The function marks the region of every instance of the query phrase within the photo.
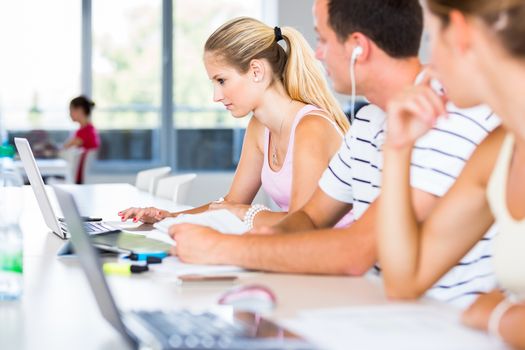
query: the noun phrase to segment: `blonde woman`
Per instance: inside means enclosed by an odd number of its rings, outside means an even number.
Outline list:
[[[342,142],[343,136],[349,127],[348,120],[329,91],[321,69],[306,41],[299,32],[290,27],[272,28],[259,21],[249,18],[237,18],[223,25],[208,38],[204,50],[204,62],[208,75],[214,86],[214,101],[223,104],[236,119],[252,114],[247,130],[239,163],[229,192],[222,200],[201,206],[185,213],[197,213],[212,209],[227,209],[246,222],[247,227],[273,225],[287,214],[302,207],[316,189],[318,180]],[[119,213],[123,220],[130,219],[150,223],[178,214],[154,208],[131,208]],[[283,211],[273,212],[261,205],[250,205],[261,186]],[[349,213],[338,225],[346,225],[352,220]],[[281,44],[286,44],[286,51]]]
[[[492,0],[426,0],[427,23],[432,43],[431,65],[446,89],[447,97],[459,106],[466,107],[486,102],[501,119],[504,126],[494,132],[480,145],[455,184],[425,221],[418,224],[410,201],[409,172],[411,150],[415,140],[433,126],[439,116],[445,113],[444,104],[446,97],[438,95],[430,88],[430,79],[420,86],[407,91],[389,104],[388,135],[384,153],[383,190],[380,206],[379,253],[387,294],[397,298],[414,298],[420,296],[459,261],[481,238],[495,221],[500,231],[493,242],[495,272],[502,289],[481,296],[465,313],[463,319],[465,323],[474,327],[487,330],[519,348],[525,348],[525,184],[525,100],[522,95],[525,88],[525,0],[496,1]]]

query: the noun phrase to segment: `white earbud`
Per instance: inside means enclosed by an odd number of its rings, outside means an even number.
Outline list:
[[[353,51],[352,53],[350,65],[351,87],[352,87],[351,104],[351,123],[353,123],[355,116],[355,108],[356,92],[355,69],[355,65],[358,57],[363,54],[363,48],[360,46],[356,46]]]
[[[355,47],[352,53],[351,61],[354,62],[356,61],[359,56],[363,54],[363,48],[360,46],[356,46],[358,47]]]

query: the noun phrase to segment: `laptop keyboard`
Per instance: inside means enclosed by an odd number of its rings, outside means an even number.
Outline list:
[[[206,312],[200,313],[196,313],[184,310],[170,312],[154,311],[137,311],[133,312],[148,328],[156,334],[158,339],[166,349],[238,349],[235,345],[236,339],[245,337],[246,331],[241,325],[229,323],[213,313]]]
[[[89,234],[96,234],[107,233],[116,232],[120,231],[120,229],[110,226],[100,222],[82,222],[85,231]],[[63,232],[68,233],[68,231],[66,223],[60,222],[60,225]]]

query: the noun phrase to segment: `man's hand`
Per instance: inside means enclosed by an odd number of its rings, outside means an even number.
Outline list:
[[[170,251],[171,255],[176,255],[183,262],[199,264],[221,264],[221,261],[218,246],[222,240],[227,239],[227,235],[224,235],[210,228],[203,226],[191,224],[177,224],[170,227],[168,232],[171,237],[175,240],[176,244]]]

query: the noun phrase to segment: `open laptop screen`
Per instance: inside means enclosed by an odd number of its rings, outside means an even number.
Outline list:
[[[102,265],[95,249],[90,242],[90,238],[84,230],[81,218],[73,196],[69,193],[54,186],[55,192],[71,234],[71,240],[92,290],[95,296],[99,309],[103,316],[126,340],[132,344],[136,343],[128,333],[122,321],[121,316],[112,296],[102,271]]]
[[[44,185],[44,183],[28,141],[24,138],[15,138],[14,140],[19,154],[28,178],[47,226],[56,234],[62,238],[66,238],[60,227],[56,215],[53,209]]]

